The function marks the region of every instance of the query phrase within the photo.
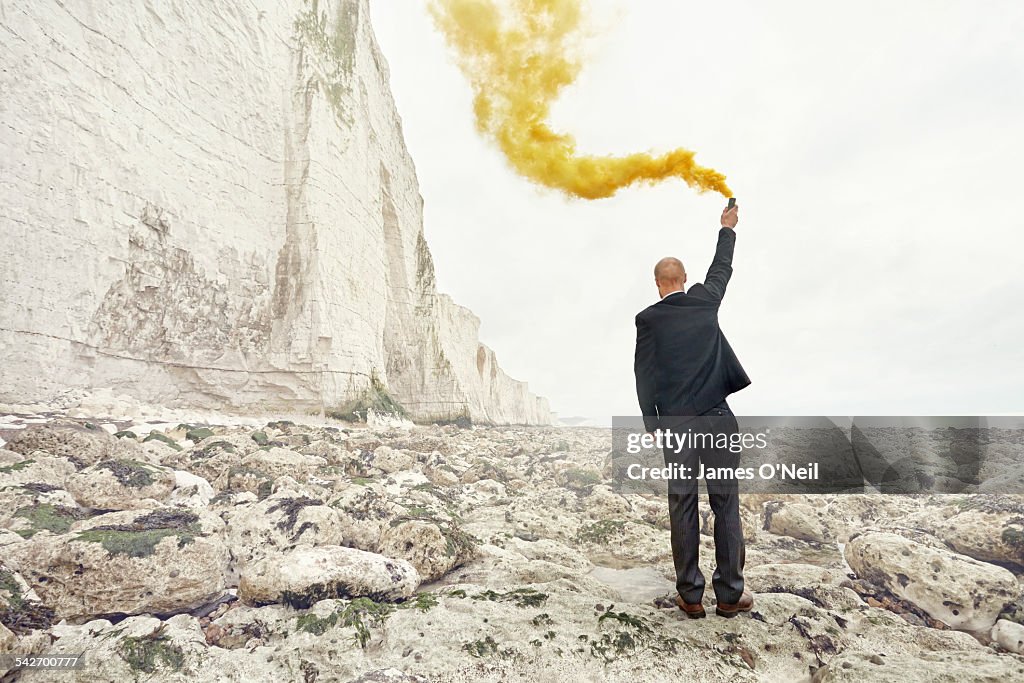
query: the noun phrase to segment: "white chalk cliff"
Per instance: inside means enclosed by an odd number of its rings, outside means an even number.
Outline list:
[[[36,403],[67,389],[106,389],[162,405],[224,410],[330,410],[357,398],[376,378],[417,420],[450,419],[465,415],[483,423],[550,423],[547,403],[499,369],[493,352],[478,341],[479,319],[436,290],[433,263],[422,229],[422,199],[388,83],[388,69],[373,36],[367,0],[282,0],[271,3],[195,0],[166,3],[62,3],[55,0],[11,0],[0,7],[0,225],[4,250],[0,265],[0,402]]]

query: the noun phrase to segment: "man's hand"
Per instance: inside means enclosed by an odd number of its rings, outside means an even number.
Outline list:
[[[721,226],[724,228],[734,229],[738,222],[738,205],[736,205],[731,208],[724,209],[721,216]]]

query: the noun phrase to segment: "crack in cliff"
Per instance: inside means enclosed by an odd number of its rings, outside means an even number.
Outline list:
[[[316,262],[317,237],[316,227],[309,216],[306,195],[310,164],[309,135],[313,102],[315,95],[315,80],[306,76],[305,47],[300,40],[291,51],[293,81],[294,85],[285,107],[288,118],[284,133],[285,160],[283,170],[286,205],[285,228],[285,241],[278,254],[276,265],[272,309],[274,318],[272,338],[272,347],[276,352],[305,357],[315,351],[310,336],[313,325],[311,304]],[[307,318],[306,339],[302,338],[297,323],[300,317]]]

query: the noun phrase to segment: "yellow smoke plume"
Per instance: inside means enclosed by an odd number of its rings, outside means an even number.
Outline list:
[[[727,197],[733,196],[722,173],[694,163],[694,152],[679,148],[656,157],[642,152],[621,157],[578,155],[573,136],[553,131],[547,123],[551,105],[562,89],[574,82],[583,65],[575,54],[580,32],[583,0],[431,0],[429,7],[434,21],[458,56],[458,64],[475,91],[474,110],[478,131],[497,144],[518,173],[536,182],[577,197],[592,199],[610,197],[622,188],[640,182],[651,184],[670,178],[680,178],[699,192],[716,191]]]

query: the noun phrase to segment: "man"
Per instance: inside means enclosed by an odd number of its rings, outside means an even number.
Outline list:
[[[687,276],[682,263],[673,257],[662,258],[655,267],[655,280],[661,300],[636,315],[637,336],[634,368],[638,398],[647,431],[666,430],[736,434],[737,424],[725,398],[751,383],[719,327],[718,311],[731,275],[738,206],[723,210],[716,253],[703,284],[695,284],[685,291]],[[669,483],[671,543],[676,574],[676,604],[690,618],[706,617],[702,602],[705,580],[698,564],[699,540],[698,484],[695,476],[700,467],[737,467],[740,456],[726,448],[685,448],[678,452],[666,445],[664,449],[667,466],[670,460],[689,469],[691,478],[677,478]],[[710,504],[715,517],[714,532],[717,565],[712,580],[717,600],[716,613],[727,618],[752,609],[753,596],[743,589],[744,544],[739,510],[738,485],[735,477],[719,480],[706,479]]]

